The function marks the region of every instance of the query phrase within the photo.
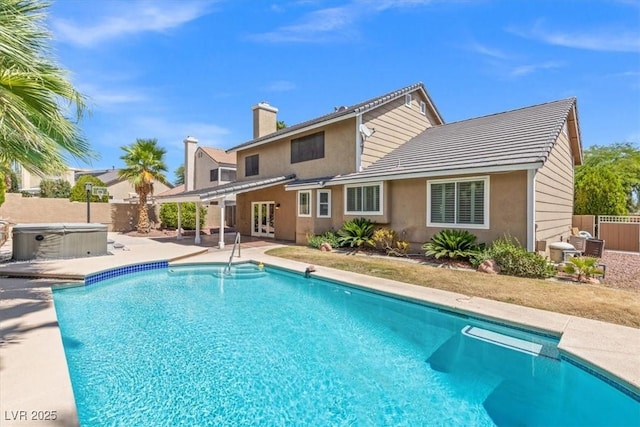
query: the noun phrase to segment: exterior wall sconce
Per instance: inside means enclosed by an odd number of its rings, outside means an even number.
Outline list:
[[[275,208],[278,209],[280,208],[280,203],[276,203]]]

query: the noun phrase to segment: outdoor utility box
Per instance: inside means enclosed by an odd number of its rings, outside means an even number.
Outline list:
[[[599,258],[601,258],[604,252],[604,244],[605,244],[604,240],[596,239],[587,239],[585,243],[585,247],[584,252],[585,256],[589,256]]]
[[[107,255],[107,225],[92,223],[37,223],[35,224],[18,224],[13,226],[13,260],[58,259]]]
[[[550,260],[556,263],[560,263],[564,262],[564,251],[575,251],[575,247],[569,243],[565,242],[554,242],[549,245],[550,255]]]

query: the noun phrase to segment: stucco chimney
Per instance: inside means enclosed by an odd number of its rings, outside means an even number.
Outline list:
[[[270,105],[266,102],[260,102],[252,107],[253,113],[253,139],[276,132],[277,128],[277,115],[278,109]]]
[[[185,191],[189,191],[194,190],[195,176],[195,152],[197,147],[198,140],[193,137],[189,136],[183,141],[185,145],[184,154],[185,155],[184,162],[184,175]]]

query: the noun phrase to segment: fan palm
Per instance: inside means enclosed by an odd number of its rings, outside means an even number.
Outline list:
[[[139,199],[139,205],[137,227],[137,231],[141,233],[148,233],[150,229],[150,225],[147,204],[149,196],[153,194],[153,183],[156,181],[166,184],[168,183],[164,174],[168,169],[164,161],[165,149],[157,145],[157,139],[137,139],[136,142],[128,146],[120,147],[126,153],[120,157],[125,163],[126,167],[119,171],[119,177],[128,180],[134,187]]]
[[[66,156],[70,155],[85,162],[97,157],[90,149],[88,142],[81,136],[77,124],[86,109],[84,97],[76,91],[67,79],[66,71],[60,68],[52,59],[48,44],[51,37],[43,24],[47,4],[38,0],[0,0],[0,87],[0,174],[6,171],[11,162],[17,162],[31,172],[42,174],[54,173],[66,168]],[[73,113],[73,120],[66,117],[66,113]]]

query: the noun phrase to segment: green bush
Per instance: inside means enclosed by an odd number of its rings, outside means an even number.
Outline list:
[[[104,182],[97,178],[89,175],[84,175],[79,177],[74,185],[71,189],[71,192],[69,198],[70,201],[86,202],[87,198],[87,192],[85,188],[85,183],[90,183],[94,186],[102,187],[106,186]],[[110,196],[106,195],[100,198],[96,195],[91,194],[90,199],[91,202],[108,202]]]
[[[50,179],[43,179],[40,183],[40,198],[69,198],[71,191],[71,185],[68,181],[61,179],[52,180]]]
[[[437,259],[443,257],[451,259],[468,259],[477,254],[479,249],[475,242],[477,237],[466,230],[461,230],[451,229],[449,230],[443,230],[439,232],[432,237],[430,242],[425,243],[422,247],[426,256],[433,256]]]
[[[178,228],[177,203],[161,203],[159,215],[162,226],[168,228]],[[182,203],[180,208],[181,214],[181,225],[184,230],[195,230],[195,202],[188,202],[186,203]],[[207,210],[204,206],[200,206],[200,227],[203,229]]]
[[[330,244],[332,248],[336,248],[340,246],[339,240],[338,242],[339,237],[334,231],[328,231],[320,235],[308,235],[307,237],[308,245],[314,248],[319,249],[322,244],[326,242]]]
[[[477,267],[485,260],[492,259],[498,264],[501,270],[501,274],[530,278],[548,278],[556,275],[556,269],[545,258],[534,252],[530,252],[525,248],[521,246],[517,240],[513,241],[510,237],[505,237],[495,241],[486,249],[477,255],[472,260],[472,264]]]
[[[374,230],[374,224],[369,220],[365,218],[355,218],[344,223],[342,229],[338,231],[340,246],[347,246],[359,248],[365,245],[375,246],[372,237]]]

